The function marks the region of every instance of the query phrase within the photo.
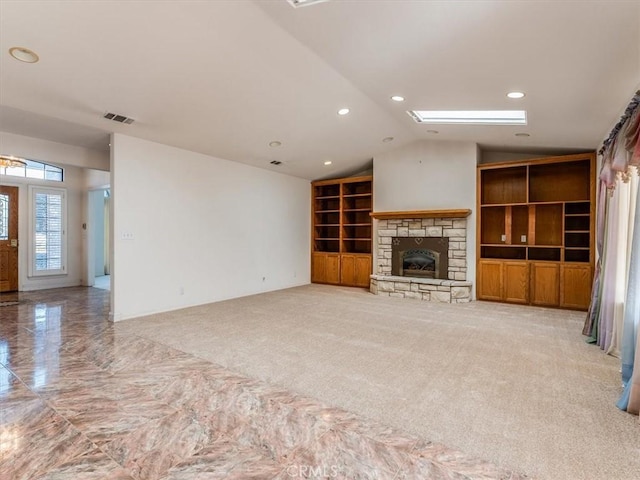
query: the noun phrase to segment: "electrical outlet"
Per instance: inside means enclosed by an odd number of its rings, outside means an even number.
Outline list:
[[[522,243],[526,243],[527,242],[527,238],[526,235],[521,235],[521,241]]]
[[[506,235],[504,234],[502,235],[501,236],[501,241],[505,242],[506,240]]]

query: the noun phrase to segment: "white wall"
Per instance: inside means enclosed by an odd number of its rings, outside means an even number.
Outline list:
[[[12,155],[61,166],[73,166],[83,168],[91,168],[101,170],[109,170],[109,153],[106,151],[100,151],[29,137],[14,134],[5,132],[0,132],[0,153]]]
[[[476,251],[476,173],[479,151],[475,143],[461,142],[449,142],[419,141],[402,148],[374,157],[374,211],[432,210],[437,209],[471,209],[472,213],[467,219],[467,279],[475,283]]]
[[[310,187],[308,181],[224,160],[118,134],[112,136],[111,178],[113,231],[112,280],[112,316],[117,320],[305,284],[310,282]]]
[[[82,227],[86,220],[85,196],[86,186],[85,167],[108,169],[109,165],[108,153],[4,132],[0,132],[0,153],[14,155],[64,167],[64,182],[56,182],[0,175],[0,184],[19,186],[19,290],[31,290],[71,286],[76,286],[84,283],[84,273],[86,269],[86,253],[84,244],[85,232]],[[28,278],[28,253],[29,231],[29,185],[47,186],[67,189],[67,275]]]

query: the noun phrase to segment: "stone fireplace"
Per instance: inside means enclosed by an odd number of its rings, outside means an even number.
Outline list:
[[[377,238],[377,258],[370,284],[370,291],[376,294],[452,303],[470,302],[472,283],[466,279],[467,269],[467,220],[470,210],[435,210],[433,211],[375,212],[370,215],[378,220],[375,234]]]

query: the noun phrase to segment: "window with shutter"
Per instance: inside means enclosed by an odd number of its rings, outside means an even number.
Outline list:
[[[57,275],[66,273],[66,193],[64,189],[51,189],[31,187],[33,212],[31,252],[31,274],[35,276],[40,275]]]

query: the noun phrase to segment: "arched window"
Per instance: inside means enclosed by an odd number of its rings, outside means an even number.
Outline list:
[[[14,176],[18,177],[39,179],[52,181],[63,182],[63,169],[59,167],[41,162],[33,160],[19,158],[20,162],[24,163],[24,165],[14,166],[3,166],[0,162],[0,175]]]

